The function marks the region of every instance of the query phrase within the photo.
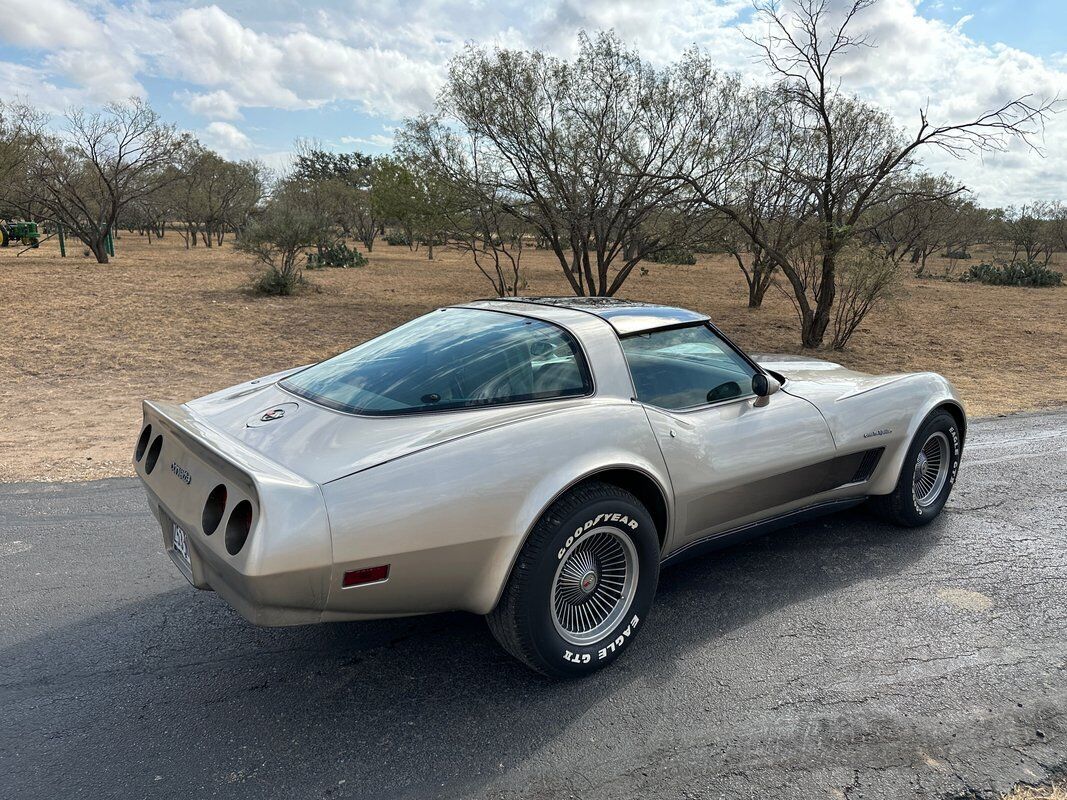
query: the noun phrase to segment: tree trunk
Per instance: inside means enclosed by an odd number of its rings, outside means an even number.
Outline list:
[[[748,308],[760,308],[762,304],[769,283],[763,283],[757,279],[749,283]]]
[[[96,258],[98,264],[109,264],[109,255],[107,251],[106,236],[93,237],[93,238],[86,243]]]
[[[816,305],[814,311],[808,311],[803,315],[802,324],[802,343],[805,348],[817,348],[822,345],[825,333],[830,323],[832,309],[836,293],[836,251],[828,248],[823,255],[821,273],[821,280],[816,297]]]

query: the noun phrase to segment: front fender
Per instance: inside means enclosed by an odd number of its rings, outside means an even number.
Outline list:
[[[956,408],[964,422],[960,434],[963,442],[966,418],[963,403],[955,389],[947,379],[937,373],[925,372],[906,376],[884,387],[838,401],[835,405],[841,406],[833,412],[836,420],[830,424],[839,448],[861,449],[861,444],[866,447],[886,446],[886,450],[868,486],[868,493],[874,495],[890,494],[897,484],[908,448],[923,421],[938,407],[949,406]],[[853,413],[848,409],[849,404],[862,404],[864,408],[861,413]]]

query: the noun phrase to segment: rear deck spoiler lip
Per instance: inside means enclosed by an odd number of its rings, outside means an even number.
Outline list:
[[[278,481],[310,488],[317,484],[277,463],[233,436],[211,425],[185,404],[180,405],[168,402],[144,400],[142,405],[146,417],[151,416],[158,419],[176,435],[190,441],[195,447],[212,460],[218,460],[226,471],[237,470],[247,477],[249,490],[254,492],[263,481]]]

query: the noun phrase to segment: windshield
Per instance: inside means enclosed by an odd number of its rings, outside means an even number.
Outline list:
[[[332,408],[353,413],[379,415],[435,411],[585,395],[592,392],[592,381],[577,343],[569,333],[551,323],[489,310],[449,308],[427,314],[339,355],[304,370],[280,382],[287,390]]]

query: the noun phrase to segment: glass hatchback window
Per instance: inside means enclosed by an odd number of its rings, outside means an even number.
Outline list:
[[[281,383],[284,388],[326,406],[351,413],[381,415],[413,413],[475,407],[585,395],[592,391],[592,381],[578,345],[571,335],[555,325],[538,320],[487,310],[448,308],[420,317],[361,345],[289,377]]]
[[[691,326],[631,335],[622,339],[622,344],[631,372],[639,400],[662,408],[681,409],[752,394],[751,385],[755,369],[707,325]]]

